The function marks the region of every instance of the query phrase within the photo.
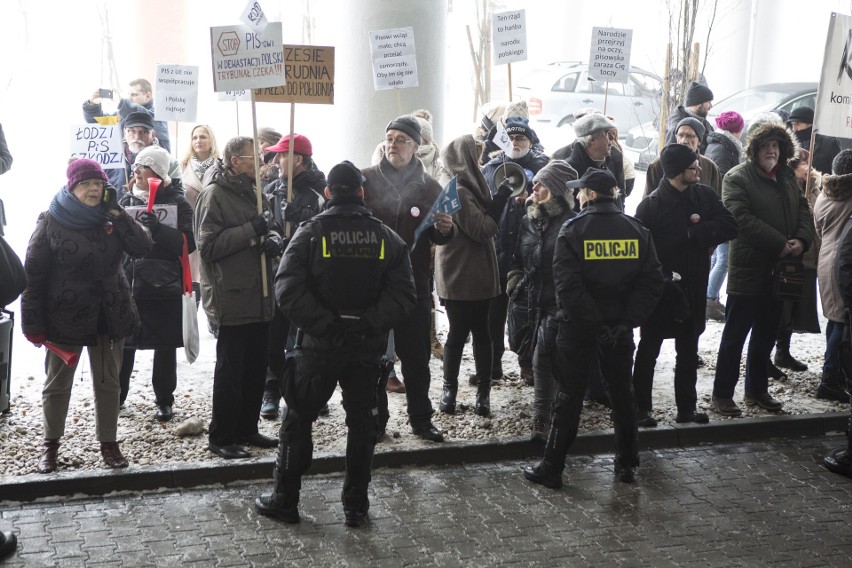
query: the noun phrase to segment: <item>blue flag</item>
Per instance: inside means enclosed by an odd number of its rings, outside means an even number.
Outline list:
[[[457,184],[457,179],[455,175],[439,195],[427,214],[415,231],[414,237],[414,241],[410,249],[413,250],[423,232],[427,229],[435,224],[434,213],[441,212],[451,215],[462,208],[458,195]]]

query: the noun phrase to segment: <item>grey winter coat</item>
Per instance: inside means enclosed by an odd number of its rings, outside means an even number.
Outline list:
[[[834,268],[835,260],[840,244],[839,240],[845,223],[852,213],[852,174],[845,175],[824,175],[822,179],[822,192],[817,196],[814,208],[814,221],[817,233],[822,239],[817,264],[817,275],[823,312],[828,321],[844,322],[844,304]]]

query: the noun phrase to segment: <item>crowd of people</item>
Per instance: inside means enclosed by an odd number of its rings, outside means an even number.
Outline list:
[[[225,460],[251,456],[245,446],[278,447],[274,488],[256,500],[258,513],[297,523],[301,478],[312,461],[311,429],[339,381],[348,429],[343,502],[347,525],[359,526],[367,515],[371,459],[388,421],[388,392],[405,393],[412,435],[441,443],[445,434],[432,422],[434,411],[455,415],[463,351],[470,337],[476,372],[467,379],[477,390],[473,412],[483,417],[511,410],[491,408],[490,385],[503,379],[507,331],[523,381],[533,387],[530,438],[545,445],[542,461],[523,470],[528,480],[558,489],[585,399],[611,407],[616,436],[615,475],[631,483],[639,463],[638,428],[657,426],[652,403],[655,365],[665,339],[674,339],[676,359],[673,379],[678,423],[707,423],[711,418],[697,407],[698,342],[708,318],[724,322],[710,407],[718,416],[742,415],[734,396],[747,337],[743,403],[775,412],[784,406],[768,392],[768,378],[804,367],[790,352],[794,332],[818,332],[817,281],[827,325],[825,361],[817,397],[849,402],[848,310],[852,299],[852,237],[846,220],[852,213],[852,152],[819,135],[810,153],[813,108],[743,117],[733,110],[708,121],[714,93],[696,81],[669,120],[667,143],[647,171],[644,196],[633,217],[623,213],[636,173],[618,144],[617,119],[592,108],[577,109],[574,142],[547,155],[529,121],[525,102],[488,106],[477,130],[440,146],[434,138],[428,110],[390,119],[371,165],[336,164],[326,176],[316,163],[310,137],[261,129],[257,140],[239,135],[219,148],[211,127],[199,123],[180,162],[169,156],[167,132],[154,118],[150,84],[140,78],[117,108],[125,138],[124,167],[107,173],[94,160],[74,159],[67,166],[67,180],[39,218],[25,257],[27,284],[22,297],[22,329],[28,341],[74,354],[88,348],[94,387],[96,432],[107,467],[128,467],[115,433],[138,349],[154,349],[153,384],[156,420],[171,421],[177,380],[176,348],[182,347],[180,257],[189,254],[192,279],[217,341],[208,449]],[[38,472],[55,472],[76,365],[48,349],[43,393],[44,439]],[[450,179],[455,179],[460,210],[426,216]],[[450,328],[443,346],[436,344],[433,290],[446,313]],[[441,399],[430,401],[430,356],[443,358]],[[844,448],[825,459],[830,470],[852,476],[852,454]],[[259,418],[283,420],[278,439],[258,433]],[[103,118],[99,91],[82,105],[87,120]],[[493,138],[503,129],[511,146],[501,150]],[[721,302],[722,283],[727,279],[727,301]]]

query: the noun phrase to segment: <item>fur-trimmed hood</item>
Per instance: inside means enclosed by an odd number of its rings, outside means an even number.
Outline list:
[[[788,132],[783,124],[779,124],[768,122],[764,122],[753,125],[749,130],[744,148],[745,155],[751,162],[756,163],[756,157],[757,151],[763,140],[770,136],[778,138],[779,142],[780,150],[779,162],[785,164],[798,154],[799,145],[795,138]]]
[[[843,201],[852,198],[852,174],[838,175],[824,174],[822,178],[822,192],[828,198],[834,200]]]
[[[527,216],[532,220],[541,220],[546,224],[550,218],[559,217],[566,209],[573,209],[573,196],[569,193],[563,196],[551,194],[551,199],[543,203],[534,203],[531,196],[525,202]]]

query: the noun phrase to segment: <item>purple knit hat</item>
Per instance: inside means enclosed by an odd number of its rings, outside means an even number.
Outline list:
[[[85,158],[81,158],[73,161],[68,165],[66,173],[67,177],[67,187],[70,192],[78,183],[88,180],[97,179],[105,183],[110,181],[101,166],[96,161]]]
[[[720,114],[715,120],[717,127],[723,130],[733,133],[740,132],[744,127],[744,119],[740,114],[734,111],[727,111]]]

